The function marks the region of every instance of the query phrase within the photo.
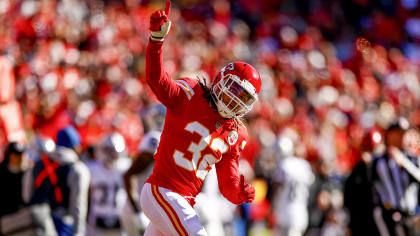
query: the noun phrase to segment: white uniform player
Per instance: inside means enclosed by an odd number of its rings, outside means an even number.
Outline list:
[[[208,236],[224,236],[229,234],[225,229],[224,225],[232,221],[234,216],[234,212],[237,207],[235,204],[233,204],[221,195],[218,189],[218,184],[216,172],[214,167],[207,175],[202,191],[196,198],[196,203],[195,208],[201,220],[203,225],[206,229]]]
[[[147,133],[145,138],[142,141],[139,146],[139,151],[142,152],[146,152],[150,153],[155,154],[156,151],[159,144],[161,133],[161,131],[154,130]],[[138,174],[138,187],[139,191],[142,189],[145,182],[152,172],[153,170],[153,165],[151,165],[147,167],[146,171],[142,172],[143,173]]]
[[[276,228],[278,231],[278,235],[293,236],[303,235],[308,225],[308,212],[307,208],[309,195],[309,189],[314,180],[314,176],[311,168],[308,162],[302,158],[292,156],[288,156],[279,162],[279,166],[274,178],[275,182],[279,183],[280,187],[275,194],[274,203],[274,207],[276,215]]]
[[[143,187],[144,183],[153,171],[153,156],[155,153],[159,144],[161,131],[157,130],[147,132],[139,146],[139,155],[130,168],[124,175],[125,186],[128,194],[129,199],[124,206],[121,216],[121,221],[125,232],[130,236],[136,236],[143,233],[149,223],[149,219],[144,214],[141,210],[138,203],[139,201],[139,192]],[[137,192],[132,187],[132,179],[134,175],[138,185]]]
[[[121,235],[120,218],[121,211],[126,199],[126,194],[124,190],[122,176],[129,167],[131,163],[130,159],[123,155],[125,148],[125,143],[123,137],[119,134],[115,133],[105,138],[100,144],[95,152],[97,160],[86,162],[91,174],[90,199],[90,206],[88,220],[88,234],[93,236],[110,235]]]

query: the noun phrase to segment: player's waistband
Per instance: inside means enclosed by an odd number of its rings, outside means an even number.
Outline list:
[[[195,195],[190,194],[192,193],[186,192],[182,192],[182,184],[181,186],[176,183],[177,182],[171,181],[160,181],[155,178],[152,178],[152,175],[146,182],[156,186],[165,188],[176,193],[180,195],[187,200],[192,207],[195,205],[195,198],[197,194]]]

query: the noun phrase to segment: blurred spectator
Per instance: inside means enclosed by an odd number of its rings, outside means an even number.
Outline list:
[[[308,209],[309,213],[309,220],[306,235],[314,236],[315,235],[321,235],[322,229],[324,225],[327,221],[327,216],[332,209],[332,192],[334,188],[332,181],[330,181],[329,176],[329,172],[328,165],[324,160],[318,159],[315,163],[314,173],[315,177],[314,181],[310,188]]]
[[[24,181],[24,200],[31,204],[37,204],[47,202],[50,206],[52,216],[58,235],[75,235],[80,236],[85,235],[86,221],[90,175],[86,165],[79,160],[80,144],[80,136],[72,125],[58,131],[57,138],[57,147],[54,153],[50,155],[45,154],[37,161],[32,169],[25,174]]]
[[[378,133],[373,132],[373,134],[367,133],[364,137],[361,146],[361,159],[354,167],[350,175],[346,180],[344,188],[344,206],[349,210],[350,218],[349,227],[352,235],[361,235],[365,234],[372,235],[379,235],[373,216],[374,204],[373,200],[372,177],[371,168],[375,147],[379,144],[375,142],[373,136]]]
[[[125,156],[126,144],[124,138],[118,133],[112,133],[104,138],[95,149],[95,154],[96,160],[91,160],[86,163],[89,169],[91,175],[89,205],[88,228],[87,235],[91,236],[110,235],[122,235],[120,217],[122,212],[122,208],[126,200],[126,195],[123,186],[123,174],[130,166],[130,160]]]
[[[24,172],[28,167],[28,162],[25,156],[25,148],[22,144],[14,142],[10,142],[6,147],[3,161],[0,164],[0,185],[3,190],[5,190],[0,196],[0,217],[9,214],[13,213],[17,211],[25,205],[23,200],[22,193],[22,180]]]

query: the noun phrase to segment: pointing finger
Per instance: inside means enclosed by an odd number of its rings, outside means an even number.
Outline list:
[[[169,0],[166,1],[165,13],[168,17],[169,16],[171,4],[171,1]]]

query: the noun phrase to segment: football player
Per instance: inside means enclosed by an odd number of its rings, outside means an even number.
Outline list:
[[[278,167],[273,177],[273,190],[274,196],[272,200],[273,202],[273,208],[275,215],[276,223],[275,221],[276,228],[275,230],[277,235],[294,236],[304,235],[306,229],[308,225],[308,208],[309,190],[315,178],[310,165],[304,157],[297,156],[293,142],[290,138],[281,135],[277,143],[279,147],[278,158],[279,160]]]
[[[145,182],[152,172],[153,166],[153,156],[157,149],[162,131],[156,130],[147,132],[139,146],[139,156],[134,161],[131,166],[124,175],[124,183],[127,194],[128,200],[123,209],[121,219],[124,230],[129,236],[143,234],[149,222],[148,218],[143,213],[137,203],[138,197],[133,190],[141,190]],[[132,180],[135,175],[138,188],[133,187]]]
[[[249,64],[241,62],[230,63],[218,73],[210,88],[206,87],[205,82],[187,78],[173,80],[164,68],[162,47],[165,37],[169,31],[171,23],[169,19],[170,2],[167,2],[165,11],[158,11],[152,14],[150,21],[151,36],[146,51],[146,80],[160,102],[166,106],[167,110],[165,122],[159,146],[154,157],[155,161],[153,172],[143,187],[140,198],[140,204],[143,211],[151,221],[146,230],[145,235],[207,235],[193,207],[196,195],[200,192],[207,173],[215,166],[217,175],[219,188],[224,197],[235,204],[240,204],[254,201],[255,191],[252,185],[245,183],[244,177],[238,173],[238,158],[246,143],[247,131],[240,118],[250,111],[258,99],[258,95],[261,89],[261,81],[259,73]]]
[[[125,147],[125,142],[123,137],[117,133],[113,133],[103,139],[95,150],[96,160],[86,161],[91,174],[90,195],[90,206],[88,220],[88,235],[96,236],[105,235],[121,235],[121,230],[119,217],[120,217],[122,207],[126,200],[122,177],[124,172],[127,170],[131,163],[129,158],[124,155]]]
[[[136,190],[141,190],[145,182],[152,172],[153,166],[153,157],[157,149],[163,127],[166,109],[161,103],[148,108],[144,117],[145,123],[150,131],[144,136],[138,148],[139,154],[130,167],[124,175],[124,183],[127,194],[128,200],[124,206],[121,216],[121,221],[125,232],[130,236],[139,235],[139,233],[143,236],[144,231],[149,223],[148,219],[141,210],[140,206],[138,204],[138,195]],[[133,186],[133,180],[138,184]]]

